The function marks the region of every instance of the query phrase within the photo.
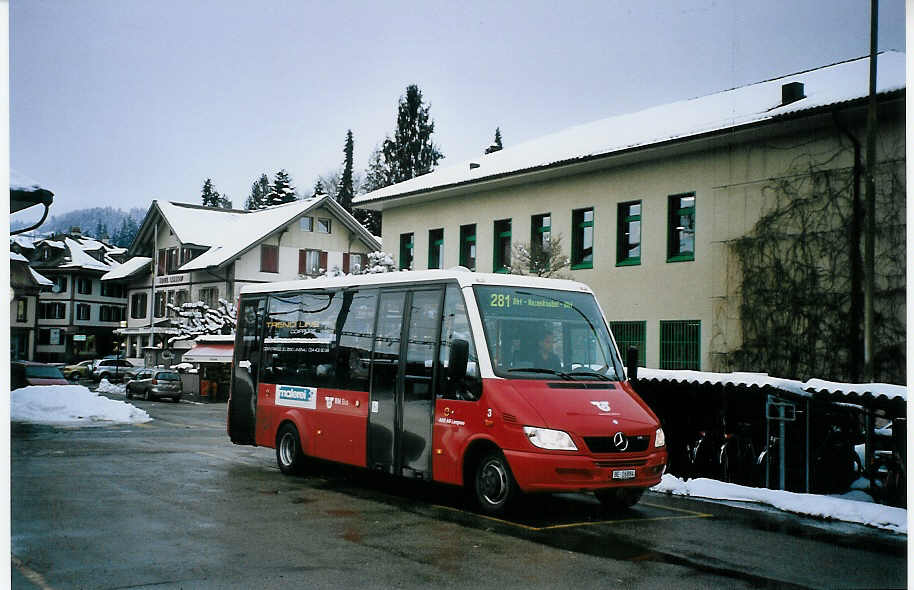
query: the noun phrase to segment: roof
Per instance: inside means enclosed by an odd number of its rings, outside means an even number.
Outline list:
[[[805,391],[803,383],[799,381],[772,377],[764,373],[737,372],[729,373],[720,373],[686,370],[666,370],[643,368],[638,368],[638,380],[709,385],[738,385],[761,388],[768,386],[808,398],[810,394]]]
[[[44,270],[71,269],[75,268],[98,271],[106,273],[120,266],[120,262],[110,256],[114,253],[118,253],[119,249],[87,236],[77,235],[75,236],[64,236],[57,239],[32,239],[29,248],[37,248],[43,246],[65,251],[63,261],[59,263],[55,262],[57,253],[52,261],[35,260],[35,265]],[[27,243],[23,237],[11,238],[11,243],[21,246]],[[89,252],[101,252],[100,259],[89,254]]]
[[[652,381],[658,383],[672,383],[698,385],[730,385],[762,388],[769,387],[800,396],[822,398],[832,401],[884,408],[904,405],[906,401],[906,386],[878,383],[850,384],[814,379],[810,379],[805,382],[771,377],[763,373],[719,373],[683,370],[667,370],[638,368],[638,381]]]
[[[105,274],[101,278],[101,280],[110,280],[127,278],[145,269],[146,266],[153,261],[150,257],[134,257],[127,260],[121,265]]]
[[[43,204],[49,207],[53,202],[53,192],[40,186],[39,183],[11,169],[10,172],[10,212],[14,213],[37,204]]]
[[[30,267],[29,266],[29,270],[33,278],[38,284],[47,286],[51,286],[55,283],[47,278]]]
[[[182,362],[190,362],[194,363],[207,362],[212,362],[231,363],[233,354],[233,345],[231,342],[221,343],[206,343],[202,344],[198,342],[187,352],[182,356]]]
[[[495,152],[435,170],[427,174],[356,197],[353,203],[369,208],[373,205],[381,209],[385,200],[428,193],[442,189],[493,181],[526,172],[561,166],[674,141],[679,141],[797,115],[804,112],[866,97],[868,93],[869,58],[859,58],[705,96],[658,106],[573,127]],[[905,89],[905,54],[898,52],[882,52],[878,57],[877,93],[889,93]],[[805,98],[782,106],[782,85],[793,82],[804,83]]]
[[[339,277],[326,277],[246,285],[241,290],[241,294],[309,289],[325,289],[357,286],[454,280],[462,287],[477,285],[519,286],[529,288],[541,288],[570,291],[592,292],[588,286],[576,281],[505,274],[477,273],[462,269],[434,270],[404,271],[355,275],[343,275]]]
[[[260,210],[246,210],[220,209],[176,202],[154,201],[128,253],[135,254],[140,241],[151,238],[156,213],[161,215],[183,245],[206,246],[207,251],[177,269],[183,272],[221,266],[240,256],[271,235],[310,211],[323,207],[329,209],[342,224],[357,235],[371,249],[380,249],[380,244],[357,220],[330,197],[324,194],[314,197]]]

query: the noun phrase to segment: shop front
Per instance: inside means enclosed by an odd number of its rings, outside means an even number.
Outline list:
[[[217,402],[227,401],[229,390],[233,349],[233,336],[211,336],[207,337],[199,337],[192,348],[183,355],[182,362],[195,364],[199,378],[196,391],[184,391],[191,396],[200,401]]]

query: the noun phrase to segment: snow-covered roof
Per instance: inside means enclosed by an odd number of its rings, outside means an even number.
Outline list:
[[[100,280],[124,279],[144,269],[153,260],[149,257],[134,257],[127,260],[122,264],[102,276]]]
[[[577,281],[506,274],[470,272],[464,269],[400,271],[357,275],[344,275],[337,277],[326,277],[245,285],[242,289],[241,293],[251,293],[306,289],[348,287],[359,285],[371,285],[426,282],[433,281],[456,280],[461,287],[476,285],[516,286],[530,288],[543,288],[569,291],[592,292],[588,286]]]
[[[40,241],[40,244],[46,245],[49,247],[60,249],[66,249],[65,243],[60,241],[54,240],[46,239]]]
[[[34,280],[39,284],[47,286],[51,286],[55,283],[33,269],[34,268],[29,267],[29,270]]]
[[[864,403],[868,401],[890,402],[896,400],[903,401],[907,399],[906,386],[880,383],[871,383],[855,384],[827,381],[820,379],[810,379],[804,382],[773,377],[763,373],[751,373],[741,372],[723,373],[683,370],[665,370],[645,368],[638,368],[638,379],[648,381],[682,383],[705,385],[739,385],[762,388],[767,386],[801,396],[808,397],[818,394],[836,394],[836,398],[853,403]]]
[[[764,373],[737,372],[727,373],[720,373],[686,370],[667,370],[644,368],[638,368],[638,380],[650,380],[682,383],[720,385],[741,385],[760,388],[768,386],[786,391],[801,396],[808,397],[812,395],[805,390],[804,383],[799,381],[772,377]]]
[[[817,393],[822,392],[843,394],[849,396],[855,396],[864,397],[869,396],[873,398],[885,397],[887,399],[892,399],[899,398],[903,400],[907,400],[906,390],[906,386],[880,383],[868,383],[856,384],[832,382],[819,379],[810,379],[804,385],[805,389],[810,392]]]
[[[30,249],[34,249],[36,240],[38,239],[22,235],[18,235],[16,236],[12,236],[10,239],[11,244],[17,245],[21,248]]]
[[[568,164],[676,140],[681,140],[774,120],[780,117],[865,97],[868,93],[869,58],[859,58],[697,98],[666,104],[573,127],[495,152],[434,170],[430,173],[356,197],[353,203],[366,205],[394,197],[403,197],[437,190],[499,179],[522,172]],[[877,92],[886,93],[905,89],[905,53],[883,51],[878,58]],[[803,82],[805,97],[782,106],[782,85],[793,82]]]
[[[10,251],[10,259],[14,261],[28,263],[28,259],[24,256],[15,252]]]
[[[182,244],[209,247],[207,251],[181,266],[178,270],[183,272],[219,266],[236,258],[270,235],[311,210],[321,207],[329,209],[344,226],[358,234],[369,248],[380,249],[380,245],[374,237],[333,199],[325,195],[314,197],[260,210],[241,210],[219,209],[166,201],[155,201],[153,209],[157,208]],[[149,214],[141,227],[141,235],[147,226]]]

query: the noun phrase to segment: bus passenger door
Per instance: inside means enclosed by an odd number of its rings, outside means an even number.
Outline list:
[[[230,438],[234,444],[254,445],[257,399],[257,391],[259,380],[261,349],[266,302],[265,296],[242,299],[238,316],[234,361],[233,359],[231,393],[228,410],[228,426]]]
[[[368,459],[367,463],[369,467],[394,473],[394,451],[397,414],[396,394],[400,380],[401,334],[403,330],[403,317],[407,293],[403,291],[397,292],[382,292],[379,300],[371,366],[370,402],[368,426]]]
[[[409,298],[408,327],[405,349],[404,377],[402,382],[401,413],[402,418],[397,449],[399,458],[399,473],[405,476],[428,479],[432,478],[431,462],[432,432],[432,423],[435,403],[434,374],[441,318],[442,289],[414,291]]]

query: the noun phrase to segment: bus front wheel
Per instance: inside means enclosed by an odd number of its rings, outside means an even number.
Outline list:
[[[280,471],[284,474],[290,475],[299,473],[303,470],[305,459],[304,455],[301,449],[301,441],[296,427],[292,424],[286,423],[280,429],[277,435],[276,452],[277,461]]]
[[[492,515],[503,513],[506,509],[519,494],[519,490],[504,455],[499,451],[490,451],[482,457],[476,467],[474,481],[475,495],[477,503],[483,512]]]

